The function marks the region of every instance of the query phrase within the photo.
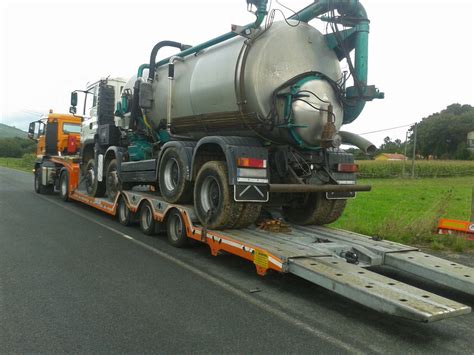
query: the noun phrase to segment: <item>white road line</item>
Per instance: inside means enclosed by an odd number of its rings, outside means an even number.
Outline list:
[[[350,353],[361,354],[366,353],[362,350],[356,349],[353,346],[342,341],[288,314],[281,310],[273,308],[264,302],[257,299],[229,284],[182,261],[149,245],[138,240],[114,228],[99,222],[92,218],[76,210],[69,207],[63,203],[58,202],[44,196],[36,195],[43,199],[90,221],[122,237],[143,248],[148,250],[177,265],[220,287],[265,311],[297,327],[302,329],[319,338],[341,348]]]

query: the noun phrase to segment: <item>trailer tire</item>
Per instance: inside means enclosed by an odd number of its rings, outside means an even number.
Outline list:
[[[121,189],[121,185],[119,179],[117,170],[118,164],[116,159],[113,159],[108,162],[106,169],[105,183],[106,195],[110,201],[115,201],[118,194]]]
[[[160,161],[159,172],[159,187],[162,195],[165,200],[170,203],[183,203],[190,202],[192,198],[192,185],[191,181],[186,180],[185,174],[186,166],[176,148],[172,147],[166,149]]]
[[[65,169],[61,174],[60,176],[59,185],[59,193],[62,200],[66,202],[69,200],[69,177],[68,173]]]
[[[46,186],[42,185],[42,176],[41,167],[40,167],[36,169],[34,176],[34,187],[35,191],[39,194],[50,194],[54,192],[54,186],[52,185],[48,185]]]
[[[258,203],[245,203],[240,215],[236,221],[231,227],[236,229],[249,227],[248,226],[255,223],[260,215],[262,207],[262,205]]]
[[[97,102],[97,117],[99,125],[110,124],[114,124],[115,97],[115,92],[113,87],[109,85],[100,83],[99,88]]]
[[[235,202],[232,194],[231,187],[228,183],[227,163],[223,161],[209,161],[202,166],[197,176],[194,189],[194,200],[195,210],[201,224],[211,229],[220,229],[231,228],[239,217],[245,204]]]
[[[153,235],[157,233],[156,222],[154,218],[153,211],[151,204],[147,201],[144,201],[141,206],[140,209],[139,218],[140,228],[143,233],[147,235]]]
[[[132,223],[133,218],[132,217],[132,213],[130,209],[129,209],[123,196],[121,196],[118,201],[117,208],[117,216],[119,223],[125,226],[130,226]]]
[[[189,240],[187,236],[186,226],[184,221],[182,215],[178,209],[172,209],[169,213],[167,217],[166,224],[166,228],[168,240],[171,245],[178,248],[181,248],[188,245]]]
[[[103,181],[99,182],[97,179],[95,171],[95,163],[94,159],[91,159],[87,162],[85,180],[86,188],[88,195],[94,197],[103,197],[105,193],[105,185]]]
[[[304,203],[296,207],[283,207],[283,215],[288,221],[299,225],[323,225],[331,223],[338,219],[342,214],[345,207],[345,200],[327,200],[325,193],[310,193],[306,198]]]

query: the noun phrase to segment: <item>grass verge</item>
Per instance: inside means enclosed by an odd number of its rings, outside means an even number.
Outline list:
[[[31,172],[34,167],[35,158],[35,154],[26,154],[21,158],[10,158],[0,157],[0,166],[11,168],[23,171]]]
[[[474,242],[458,237],[441,235],[436,234],[436,229],[439,218],[443,217],[452,219],[469,220],[471,203],[471,197],[474,181],[473,177],[454,177],[450,178],[396,179],[372,179],[360,180],[360,184],[369,184],[373,187],[371,192],[358,194],[357,198],[349,201],[343,216],[331,226],[373,236],[379,236],[385,239],[410,245],[427,246],[437,250],[465,251],[469,249],[474,250]]]

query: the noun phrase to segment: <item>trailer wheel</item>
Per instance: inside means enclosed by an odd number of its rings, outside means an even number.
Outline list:
[[[90,159],[87,163],[86,168],[85,182],[88,195],[94,197],[103,197],[105,192],[105,185],[103,181],[101,182],[98,181],[95,171],[95,163],[94,159]]]
[[[194,202],[197,215],[201,223],[208,228],[215,229],[220,229],[231,228],[242,212],[244,204],[235,202],[233,198],[230,185],[228,183],[227,166],[225,162],[221,161],[211,161],[204,164],[201,168],[196,179],[194,191]]]
[[[185,176],[186,166],[176,148],[172,147],[165,150],[161,159],[159,169],[159,185],[162,196],[168,203],[185,203],[190,201],[192,196],[192,185],[190,181],[186,180]]]
[[[262,205],[257,203],[245,203],[241,213],[239,217],[231,227],[236,229],[248,227],[250,225],[255,223],[260,215],[262,207]]]
[[[283,214],[286,220],[299,225],[322,225],[332,223],[340,217],[345,207],[345,200],[328,200],[325,195],[325,193],[311,193],[306,196],[305,202],[297,207],[283,207]]]
[[[145,201],[142,205],[140,209],[140,214],[139,218],[140,222],[140,228],[143,233],[147,235],[152,235],[156,234],[156,222],[154,218],[153,211],[151,204],[147,201]]]
[[[40,167],[36,169],[34,176],[34,187],[35,191],[39,194],[48,194],[53,193],[54,189],[54,185],[45,185],[47,186],[42,185],[42,176],[41,167]]]
[[[69,200],[69,178],[68,173],[65,169],[61,174],[60,176],[59,187],[59,193],[62,200],[67,201]]]
[[[117,207],[117,215],[119,223],[125,226],[130,226],[132,223],[132,213],[128,207],[126,203],[125,199],[122,195],[119,199]]]
[[[110,201],[115,201],[118,194],[121,189],[120,183],[117,170],[117,159],[112,159],[108,164],[106,170],[105,184],[106,188],[106,195]]]
[[[183,247],[187,245],[189,240],[188,239],[186,231],[186,226],[181,214],[179,210],[174,209],[169,212],[166,223],[168,240],[171,245],[175,247],[179,248]]]

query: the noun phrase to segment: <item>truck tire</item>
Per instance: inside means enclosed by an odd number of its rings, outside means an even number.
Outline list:
[[[69,200],[69,177],[68,173],[65,169],[61,174],[60,176],[59,185],[59,193],[62,200],[66,202]]]
[[[85,182],[88,195],[94,197],[103,197],[105,193],[105,186],[104,181],[100,182],[97,179],[95,171],[95,163],[94,159],[90,159],[87,164],[86,169]]]
[[[159,185],[162,196],[168,203],[186,203],[191,201],[192,197],[192,185],[191,181],[186,180],[185,176],[186,166],[176,148],[172,147],[166,149],[160,161],[159,172]]]
[[[245,204],[235,202],[233,198],[231,186],[228,183],[227,163],[222,161],[211,161],[204,164],[199,171],[196,180],[194,190],[194,200],[195,210],[201,224],[211,229],[220,229],[231,228],[239,217]]]
[[[249,227],[248,226],[255,223],[260,215],[262,207],[262,205],[257,203],[245,203],[241,213],[239,217],[231,227],[236,229]]]
[[[49,194],[53,193],[54,189],[54,185],[48,185],[46,186],[42,185],[42,176],[41,167],[40,167],[36,169],[34,176],[34,187],[35,191],[39,194]]]
[[[97,101],[97,117],[99,125],[110,124],[114,124],[115,99],[115,92],[114,87],[109,85],[105,85],[101,83],[99,86],[99,89]]]
[[[143,233],[147,235],[152,235],[156,234],[156,222],[154,218],[153,211],[151,204],[147,201],[144,201],[140,208],[139,219],[140,228]]]
[[[105,182],[106,190],[106,195],[110,201],[115,201],[118,194],[121,189],[120,182],[118,177],[117,168],[118,164],[116,159],[111,159],[107,165],[106,170]]]
[[[119,199],[117,207],[117,216],[119,223],[125,226],[129,226],[131,225],[133,220],[132,216],[132,212],[130,210],[127,205],[124,197],[123,196],[119,198]]]
[[[189,240],[187,236],[186,227],[185,223],[179,210],[173,208],[169,213],[167,217],[166,224],[167,235],[169,243],[174,247],[181,248],[188,245]]]
[[[325,193],[309,193],[304,203],[297,207],[283,207],[283,215],[288,221],[299,225],[323,225],[331,223],[338,219],[342,214],[345,207],[345,200],[328,200],[325,195]]]

